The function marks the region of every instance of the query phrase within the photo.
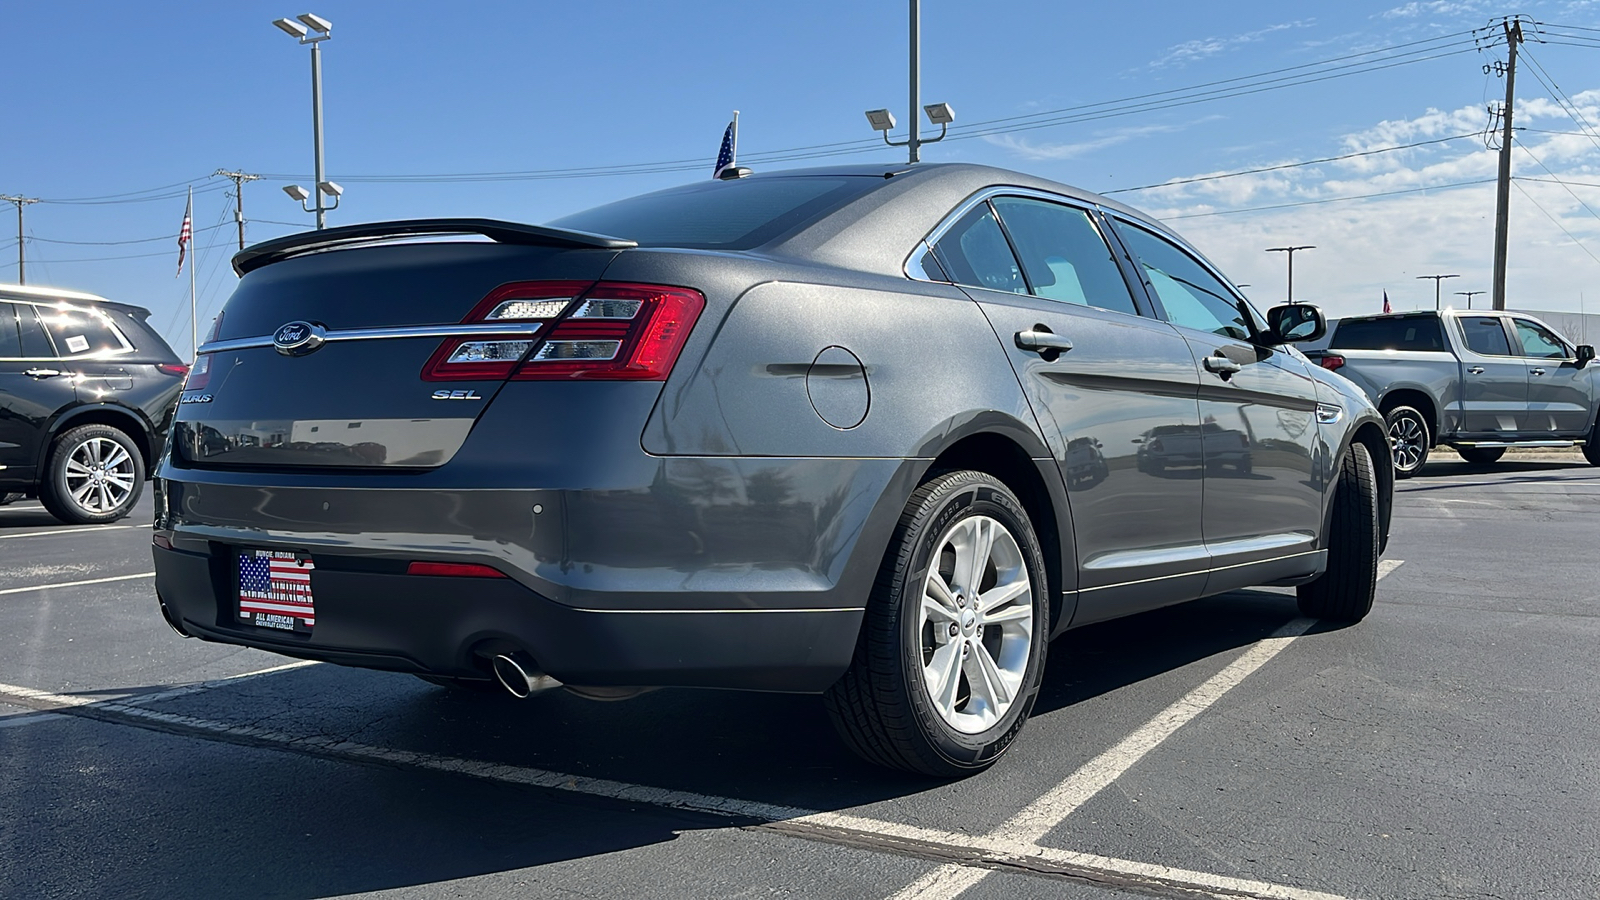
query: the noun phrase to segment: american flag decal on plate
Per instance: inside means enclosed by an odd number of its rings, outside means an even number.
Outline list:
[[[313,563],[310,558],[297,558],[295,553],[280,551],[252,550],[239,552],[239,618],[250,625],[308,633],[315,624],[315,613],[311,582]]]

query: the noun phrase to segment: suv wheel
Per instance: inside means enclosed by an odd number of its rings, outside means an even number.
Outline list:
[[[1600,466],[1600,417],[1597,417],[1596,423],[1592,429],[1588,439],[1583,447],[1583,454],[1591,465]]]
[[[127,515],[139,498],[145,478],[144,464],[138,448],[127,434],[111,426],[92,424],[72,428],[57,438],[51,450],[39,496],[42,504],[56,519],[75,524],[110,523]]]
[[[1385,415],[1396,477],[1408,478],[1420,470],[1427,459],[1432,446],[1432,439],[1428,422],[1418,410],[1408,406],[1396,406]]]
[[[939,474],[914,492],[900,519],[868,605],[852,666],[827,694],[825,703],[842,737],[859,755],[879,764],[937,777],[956,777],[981,771],[994,763],[1018,734],[1035,700],[1044,666],[1050,607],[1042,553],[1028,516],[1010,490],[992,476],[972,470]]]
[[[1374,600],[1380,551],[1380,516],[1374,467],[1368,449],[1362,444],[1353,442],[1342,464],[1334,495],[1331,522],[1323,543],[1328,550],[1327,570],[1315,580],[1297,587],[1298,607],[1306,616],[1344,622],[1358,622],[1370,612]]]

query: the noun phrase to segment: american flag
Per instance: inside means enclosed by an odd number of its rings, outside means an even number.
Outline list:
[[[175,277],[181,274],[184,265],[187,247],[192,243],[192,192],[191,192],[183,219],[178,240],[179,253],[177,270]]]
[[[1383,293],[1383,314],[1389,314],[1392,312],[1391,306],[1386,290]]]
[[[303,620],[307,627],[314,625],[315,615],[310,579],[314,566],[310,559],[298,560],[294,553],[260,550],[241,554],[239,561],[239,612],[243,619],[254,613],[294,617]]]
[[[735,165],[737,131],[737,118],[727,126],[715,164],[713,178],[720,178],[723,171]]]

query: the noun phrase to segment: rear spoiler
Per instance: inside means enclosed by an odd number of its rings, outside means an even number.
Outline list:
[[[435,218],[359,224],[298,233],[258,243],[235,254],[232,259],[233,269],[240,276],[273,263],[297,256],[352,245],[420,235],[481,235],[500,243],[578,249],[626,249],[636,247],[635,241],[575,231],[482,218]]]

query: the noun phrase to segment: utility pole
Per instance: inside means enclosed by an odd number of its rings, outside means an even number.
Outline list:
[[[1523,39],[1520,20],[1508,18],[1503,23],[1508,45],[1508,61],[1505,68],[1506,84],[1505,101],[1501,111],[1503,131],[1499,160],[1496,200],[1496,215],[1492,294],[1492,310],[1502,310],[1506,308],[1505,292],[1509,219],[1509,197],[1512,159],[1514,87],[1518,48]]]
[[[1266,252],[1286,252],[1288,257],[1288,270],[1287,301],[1290,305],[1294,303],[1292,287],[1293,283],[1293,256],[1296,251],[1308,249],[1315,249],[1315,245],[1301,245],[1299,246],[1291,246],[1267,248]]]
[[[26,205],[40,202],[38,198],[26,198],[19,195],[0,195],[0,200],[15,204],[17,209],[18,273],[18,285],[25,284],[24,226],[23,221],[23,210]]]
[[[1417,280],[1422,280],[1431,279],[1435,281],[1436,289],[1436,310],[1441,309],[1440,285],[1444,279],[1460,277],[1458,274],[1442,274],[1438,275],[1431,275],[1417,276]]]
[[[243,250],[245,246],[245,221],[242,210],[242,183],[259,180],[259,175],[245,173],[241,171],[228,171],[220,168],[213,175],[227,177],[234,181],[235,187],[236,210],[235,215],[238,231],[238,241],[239,249]]]
[[[1472,309],[1472,297],[1478,295],[1486,293],[1488,292],[1480,290],[1478,291],[1465,291],[1455,292],[1456,295],[1467,296],[1468,310]]]

